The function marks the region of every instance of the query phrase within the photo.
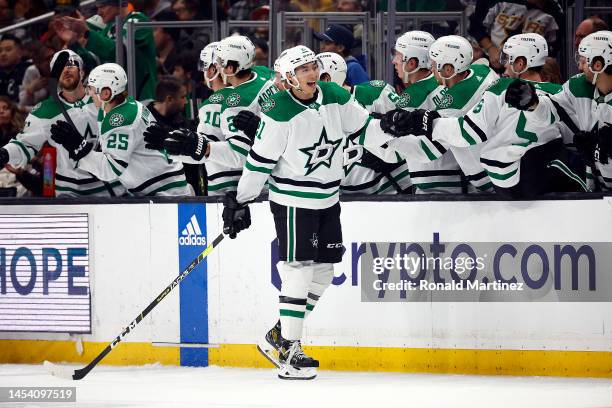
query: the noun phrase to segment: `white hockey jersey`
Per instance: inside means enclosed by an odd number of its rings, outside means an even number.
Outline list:
[[[165,153],[145,148],[143,133],[151,123],[155,121],[149,110],[142,104],[129,97],[124,102],[105,114],[101,109],[98,116],[99,136],[101,152],[92,151],[78,162],[78,168],[90,172],[102,180],[111,180],[117,178],[130,194],[137,196],[186,196],[193,195],[192,189],[187,184],[183,167],[181,163],[169,159]]]
[[[398,161],[398,166],[387,175],[375,171],[369,168],[362,166],[361,161],[365,148],[347,137],[347,142],[344,148],[345,166],[344,164],[345,176],[341,183],[340,190],[342,194],[398,194],[398,189],[402,192],[409,192],[412,186],[407,163],[393,152],[383,149],[372,149],[375,155],[389,162]],[[376,80],[363,83],[352,87],[351,92],[356,101],[362,105],[370,113],[378,113],[383,114],[394,109],[399,97],[385,81]],[[391,159],[387,157],[389,153],[393,155]]]
[[[379,120],[371,119],[367,111],[352,98],[349,92],[334,83],[320,82],[315,102],[304,105],[289,92],[280,92],[262,104],[261,122],[253,146],[248,155],[243,173],[238,186],[237,201],[244,203],[256,198],[269,176],[269,200],[285,206],[314,209],[322,209],[330,207],[338,202],[340,184],[344,175],[342,147],[348,135],[358,134],[358,139],[361,144],[370,139],[369,145],[380,147],[388,137],[381,131]]]
[[[550,100],[547,96],[561,91],[561,86],[556,84],[533,82],[540,101],[538,107],[533,111],[522,111],[508,106],[505,102],[505,94],[507,87],[515,80],[511,78],[502,78],[485,92],[482,99],[467,115],[457,118],[441,118],[436,120],[433,133],[433,140],[445,146],[467,147],[487,141],[481,153],[481,162],[493,184],[505,188],[515,186],[520,179],[520,159],[530,149],[561,137],[558,126],[559,118]],[[436,156],[440,153],[433,144],[428,144],[429,154]]]
[[[123,194],[125,190],[116,177],[108,179],[108,183],[104,183],[89,173],[76,167],[76,163],[70,158],[68,152],[62,146],[57,144],[51,139],[50,129],[53,124],[61,120],[66,120],[57,102],[53,98],[48,98],[35,106],[26,119],[24,129],[15,139],[8,143],[5,147],[9,154],[9,164],[17,168],[26,166],[42,147],[45,142],[56,148],[56,196],[97,196],[106,197]],[[97,109],[93,104],[90,97],[86,95],[84,98],[74,103],[69,103],[60,97],[65,108],[80,134],[97,146],[98,141],[97,134]]]
[[[573,122],[579,130],[586,131],[593,131],[601,128],[605,126],[612,126],[612,93],[607,95],[601,95],[598,89],[587,80],[583,73],[571,78],[563,84],[563,91],[551,97],[554,100],[567,112]],[[597,160],[594,168],[587,169],[587,179],[589,188],[594,189],[596,180],[602,190],[607,191],[612,191],[612,159],[608,158],[608,164],[604,164]],[[573,132],[566,132],[563,136],[571,137],[573,136]],[[570,144],[571,140],[565,139],[566,144]]]

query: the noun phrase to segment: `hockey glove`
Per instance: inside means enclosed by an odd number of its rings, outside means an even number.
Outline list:
[[[239,204],[236,199],[236,191],[226,193],[224,200],[224,209],[222,214],[223,222],[223,232],[232,239],[236,238],[237,234],[241,231],[248,228],[251,224],[250,211],[247,204]]]
[[[4,167],[9,161],[9,155],[7,150],[3,148],[0,148],[0,169],[4,168]]]
[[[586,132],[582,131],[575,134],[574,133],[573,142],[578,152],[586,164],[593,167],[594,161],[594,155],[597,145],[597,135],[592,132]]]
[[[189,129],[178,129],[169,133],[168,137],[164,140],[163,145],[164,149],[171,155],[181,155],[188,156],[197,161],[201,161],[205,156],[207,148],[209,143],[204,134],[200,134]]]
[[[406,132],[402,134],[412,134],[418,136],[425,136],[431,141],[434,127],[434,120],[440,118],[440,114],[435,111],[418,109],[408,114],[410,115],[402,120],[406,123],[405,128],[408,129],[404,131],[401,127],[397,129],[398,133],[402,131]]]
[[[233,125],[239,130],[243,131],[248,138],[253,142],[260,122],[260,118],[252,112],[247,110],[241,110],[233,119]]]
[[[51,135],[51,139],[60,145],[62,145],[68,152],[70,158],[77,162],[91,151],[93,147],[92,143],[86,141],[72,125],[65,121],[60,120],[52,125],[50,129]]]
[[[361,159],[361,165],[383,175],[388,176],[391,172],[399,167],[402,163],[390,163],[386,162],[380,158],[368,151],[364,149]]]
[[[521,110],[527,110],[537,103],[538,99],[534,85],[530,82],[523,81],[516,79],[507,88],[505,96],[505,102],[512,107]]]
[[[168,133],[172,130],[164,125],[158,122],[152,124],[147,128],[143,134],[145,143],[145,148],[153,150],[164,150],[164,140],[168,137]]]

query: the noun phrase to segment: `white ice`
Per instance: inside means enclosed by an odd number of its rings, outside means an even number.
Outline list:
[[[540,377],[475,376],[385,373],[365,373],[321,371],[314,381],[284,381],[277,379],[274,370],[211,367],[203,368],[173,367],[154,365],[134,367],[101,366],[96,368],[82,381],[64,380],[50,376],[41,365],[0,365],[0,387],[41,386],[77,386],[77,403],[6,404],[0,402],[0,407],[24,407],[146,408],[170,407],[235,408],[241,407],[292,408],[343,408],[366,407],[370,408],[417,407],[453,408],[506,407],[518,408],[531,407],[582,407],[597,408],[612,407],[612,380]]]

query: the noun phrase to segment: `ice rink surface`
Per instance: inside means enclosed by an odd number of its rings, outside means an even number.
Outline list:
[[[82,381],[72,381],[55,378],[48,374],[42,365],[0,365],[0,387],[41,386],[77,386],[77,403],[0,403],[0,407],[24,407],[149,408],[166,407],[195,408],[281,407],[286,408],[353,408],[428,407],[443,408],[458,407],[475,408],[510,407],[514,408],[537,407],[582,407],[597,408],[612,407],[612,379],[585,379],[542,377],[473,376],[385,373],[363,373],[320,371],[318,378],[312,381],[284,381],[277,379],[275,371],[264,369],[246,369],[213,367],[199,368],[156,366],[120,367],[102,366],[96,368]]]

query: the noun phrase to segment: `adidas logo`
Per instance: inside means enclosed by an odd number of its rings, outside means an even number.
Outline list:
[[[179,245],[206,245],[206,239],[203,235],[196,217],[194,213],[190,219],[186,226],[181,233],[181,235],[179,238]]]

